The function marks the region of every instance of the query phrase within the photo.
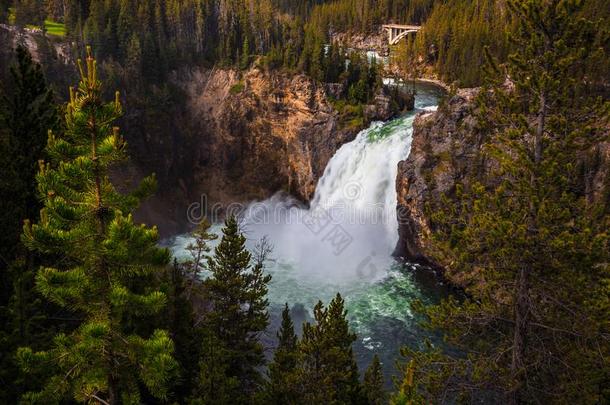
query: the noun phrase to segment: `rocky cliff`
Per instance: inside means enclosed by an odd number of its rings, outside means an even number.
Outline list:
[[[398,200],[397,210],[399,221],[399,240],[395,253],[400,256],[448,269],[448,263],[431,263],[432,252],[431,239],[431,226],[426,206],[435,206],[443,195],[451,195],[454,191],[457,183],[467,184],[474,179],[481,179],[491,168],[491,164],[483,159],[481,154],[482,136],[476,132],[475,105],[476,89],[461,89],[454,95],[443,101],[436,112],[424,112],[417,116],[414,122],[412,145],[409,157],[399,163],[396,185]],[[580,161],[581,169],[581,177],[576,180],[584,195],[592,201],[608,200],[610,188],[610,143],[604,142],[597,145],[591,150],[582,153]],[[463,284],[459,274],[446,273],[447,277],[456,284]]]
[[[197,193],[206,194],[210,201],[219,202],[245,201],[265,198],[277,191],[284,190],[307,202],[313,194],[317,180],[323,172],[326,164],[339,146],[353,138],[355,134],[355,129],[339,129],[339,116],[327,102],[324,89],[303,75],[292,76],[276,73],[270,73],[254,68],[245,73],[229,70],[194,70],[178,80],[188,96],[187,108],[191,125],[193,162],[192,174]]]
[[[19,44],[26,46],[30,52],[34,60],[42,63],[45,73],[48,77],[52,77],[52,81],[56,92],[63,95],[68,93],[67,89],[69,84],[73,84],[73,81],[76,77],[76,70],[72,56],[72,44],[59,39],[43,35],[41,31],[36,29],[19,29],[15,27],[4,24],[0,24],[0,79],[7,78],[10,66],[10,64],[13,60],[12,54],[15,47]]]
[[[374,51],[383,56],[388,56],[390,52],[390,46],[389,46],[387,33],[379,26],[373,33],[364,33],[356,31],[352,32],[338,32],[332,33],[331,38],[333,42],[345,45],[351,49],[361,51]]]

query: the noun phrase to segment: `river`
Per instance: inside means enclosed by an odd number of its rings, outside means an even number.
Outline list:
[[[365,370],[375,353],[380,356],[388,386],[396,372],[395,363],[402,345],[421,346],[428,333],[420,328],[409,304],[417,299],[431,303],[448,293],[431,270],[391,257],[398,239],[395,182],[398,161],[407,158],[410,148],[414,118],[419,111],[435,109],[440,95],[437,87],[425,84],[418,84],[414,111],[388,122],[375,122],[359,133],[353,141],[342,146],[329,162],[318,184],[310,207],[305,207],[288,195],[278,194],[267,200],[249,204],[244,213],[243,227],[250,248],[265,235],[274,247],[267,270],[273,277],[269,286],[270,326],[263,339],[266,346],[272,347],[283,304],[288,302],[298,332],[303,321],[310,320],[313,306],[321,299],[326,305],[338,291],[345,299],[351,328],[358,336],[354,350],[360,370]],[[191,240],[187,234],[170,239],[168,243],[176,256],[181,259],[187,255],[185,248]],[[221,226],[217,224],[212,228],[219,234]]]

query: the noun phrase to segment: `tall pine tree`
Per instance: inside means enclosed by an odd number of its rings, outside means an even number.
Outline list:
[[[299,363],[298,338],[295,333],[288,305],[287,303],[282,313],[282,322],[279,331],[277,332],[278,344],[277,348],[275,349],[273,361],[269,366],[268,377],[269,377],[265,392],[265,399],[268,403],[287,404],[293,404],[298,403],[301,397],[296,370]]]
[[[113,102],[105,103],[101,97],[101,83],[98,78],[96,63],[88,51],[85,68],[79,61],[81,80],[77,89],[71,89],[65,117],[65,130],[60,134],[50,133],[46,151],[50,162],[41,162],[37,178],[39,195],[44,203],[39,223],[24,225],[24,244],[36,251],[56,254],[62,258],[53,265],[40,268],[36,276],[36,289],[48,300],[81,314],[83,321],[74,332],[55,336],[52,349],[36,352],[30,348],[21,348],[17,355],[25,372],[46,371],[51,375],[40,391],[26,394],[27,400],[40,403],[52,403],[70,397],[78,401],[132,404],[139,403],[141,385],[161,399],[167,396],[169,379],[173,376],[176,364],[172,356],[173,344],[166,331],[156,330],[144,333],[139,331],[151,329],[138,320],[159,313],[166,301],[165,295],[157,290],[155,277],[160,268],[168,264],[169,251],[157,247],[157,230],[134,224],[130,213],[154,187],[154,178],[146,178],[132,194],[117,193],[107,174],[112,165],[125,158],[126,145],[113,123],[122,114],[118,94]]]
[[[303,397],[307,403],[356,403],[362,399],[358,371],[352,349],[352,344],[356,339],[356,335],[349,331],[349,323],[346,317],[347,313],[344,308],[344,300],[338,293],[326,309],[320,301],[314,308],[314,324],[308,323],[303,324],[303,334],[299,347],[302,357],[300,367],[300,379],[304,389]]]
[[[427,310],[430,326],[442,328],[449,343],[469,356],[453,358],[434,350],[427,355],[415,353],[418,378],[430,397],[438,399],[448,395],[516,403],[583,402],[590,403],[605,402],[603,386],[607,384],[609,344],[607,324],[602,313],[608,306],[598,304],[607,299],[609,274],[608,217],[606,201],[597,206],[594,196],[583,193],[576,184],[586,181],[579,174],[580,162],[598,142],[608,139],[607,124],[608,104],[602,105],[585,91],[587,77],[582,68],[591,52],[592,23],[577,17],[582,2],[575,0],[508,1],[512,14],[520,24],[511,37],[514,52],[503,67],[491,62],[491,84],[481,91],[478,105],[483,155],[490,169],[481,183],[473,181],[469,187],[457,187],[455,201],[449,199],[446,208],[435,215],[439,251],[456,266],[451,271],[474,274],[479,282],[467,289],[468,297],[463,303],[451,298]]]
[[[43,156],[49,129],[59,128],[58,110],[54,102],[53,93],[47,84],[40,65],[34,62],[26,47],[20,45],[15,49],[16,63],[10,70],[10,79],[0,89],[0,195],[0,287],[0,344],[5,354],[0,361],[0,402],[7,402],[16,396],[26,382],[17,371],[13,354],[19,345],[30,344],[43,344],[48,341],[53,328],[46,316],[56,309],[40,301],[40,297],[33,290],[35,266],[43,258],[28,251],[19,240],[24,219],[37,220],[41,205],[36,195],[35,177],[39,161]],[[37,384],[31,379],[27,379],[28,383]]]
[[[263,347],[259,340],[268,323],[267,285],[271,277],[264,274],[265,253],[253,259],[251,254],[245,247],[246,238],[241,234],[236,218],[232,216],[225,221],[222,238],[208,262],[208,268],[212,275],[204,282],[205,296],[211,307],[205,315],[203,323],[206,335],[202,351],[200,379],[193,397],[215,402],[222,402],[226,392],[231,392],[233,401],[240,403],[248,402],[250,396],[256,392],[263,382],[259,369],[264,363]]]
[[[384,390],[384,384],[383,373],[378,355],[376,353],[369,367],[365,372],[362,385],[364,397],[369,405],[381,405],[386,403],[387,396]]]

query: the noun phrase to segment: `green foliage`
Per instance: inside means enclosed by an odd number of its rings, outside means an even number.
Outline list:
[[[250,64],[250,50],[248,38],[246,37],[243,42],[242,48],[242,52],[240,58],[240,69],[244,70],[248,68]]]
[[[245,248],[245,237],[241,234],[235,217],[229,217],[225,222],[222,239],[214,251],[214,256],[208,259],[208,269],[212,274],[204,283],[206,299],[212,308],[204,314],[203,324],[206,336],[202,351],[200,376],[192,399],[223,403],[226,393],[231,393],[232,400],[238,403],[246,403],[262,384],[262,378],[258,369],[264,364],[263,348],[259,340],[260,335],[268,326],[267,299],[267,285],[272,277],[264,274],[264,262],[269,251],[267,245],[263,244],[254,258]]]
[[[580,12],[580,1],[531,0],[507,2],[518,27],[511,36],[513,50],[505,64],[490,63],[489,69],[490,84],[481,90],[478,102],[479,129],[484,140],[483,153],[489,163],[480,183],[473,179],[445,199],[445,205],[433,216],[439,261],[453,264],[450,271],[460,273],[465,280],[471,280],[464,303],[451,299],[424,310],[431,328],[441,328],[449,345],[464,352],[464,356],[448,356],[432,348],[426,353],[407,353],[415,362],[422,390],[430,400],[441,398],[449,392],[457,398],[473,401],[485,399],[513,403],[542,402],[604,402],[604,376],[608,371],[606,358],[610,349],[605,322],[600,322],[604,305],[598,305],[608,278],[609,211],[600,210],[595,200],[578,189],[578,163],[582,156],[599,142],[608,139],[606,124],[608,106],[591,96],[583,69],[591,52],[594,29],[592,22],[577,17]]]
[[[232,95],[235,95],[240,93],[245,90],[245,85],[244,83],[240,81],[234,85],[229,89],[229,93]]]
[[[14,23],[22,27],[31,24],[37,26],[41,26],[44,21],[44,17],[45,13],[40,0],[21,0],[14,3],[14,11],[13,15]]]
[[[406,366],[404,372],[404,378],[399,387],[398,391],[391,396],[390,401],[390,405],[410,405],[423,404],[425,403],[422,397],[418,394],[414,376],[415,369],[414,368],[414,362],[412,359]]]
[[[299,402],[300,398],[299,381],[298,375],[296,372],[299,362],[298,339],[294,331],[294,327],[287,303],[282,313],[282,321],[280,329],[277,333],[278,345],[274,353],[273,362],[269,365],[268,378],[264,393],[265,403],[271,403],[294,404]]]
[[[362,387],[363,394],[366,399],[368,404],[375,405],[381,405],[386,403],[387,396],[384,390],[384,383],[383,374],[379,357],[375,355],[369,367],[365,372]]]
[[[0,171],[2,175],[0,182],[0,199],[3,203],[0,215],[0,303],[0,343],[3,353],[0,363],[0,402],[7,402],[26,386],[33,386],[39,381],[22,378],[14,361],[14,353],[19,345],[28,344],[45,345],[61,323],[48,321],[48,315],[57,310],[40,301],[40,297],[33,290],[35,268],[43,257],[29,253],[19,241],[24,219],[37,219],[40,203],[36,196],[35,176],[38,162],[42,157],[48,129],[59,128],[58,111],[53,102],[54,95],[47,85],[40,66],[34,62],[26,48],[19,46],[15,49],[16,63],[11,69],[11,78],[0,91]]]
[[[40,205],[37,199],[35,185],[35,178],[38,167],[38,160],[42,158],[48,131],[57,129],[59,125],[58,112],[55,106],[53,92],[48,88],[40,65],[33,62],[31,56],[25,47],[19,45],[15,51],[17,59],[16,65],[11,68],[11,76],[10,87],[5,88],[1,95],[0,123],[7,133],[2,140],[2,158],[1,162],[3,175],[0,185],[3,204],[3,231],[0,237],[1,255],[8,261],[15,253],[10,251],[16,247],[21,231],[23,219],[37,219]]]
[[[214,331],[208,329],[204,329],[204,338],[202,342],[202,349],[200,357],[199,367],[200,371],[195,385],[194,394],[189,402],[194,405],[203,404],[222,404],[248,403],[247,398],[241,393],[243,389],[240,385],[240,380],[234,375],[227,360],[235,356],[236,352],[227,346],[227,343],[219,339],[215,335]]]
[[[351,345],[356,339],[356,335],[350,332],[343,299],[338,293],[326,309],[320,301],[314,308],[314,324],[307,323],[303,324],[303,334],[298,346],[302,357],[299,377],[303,387],[303,400],[308,403],[350,403],[359,401],[361,396],[358,372]]]
[[[64,37],[66,34],[66,29],[64,24],[47,19],[44,23],[45,30],[47,34],[60,37]]]
[[[55,264],[41,267],[36,276],[36,288],[47,300],[82,315],[83,322],[71,334],[58,334],[53,340],[53,346],[47,351],[35,352],[30,348],[21,348],[18,353],[19,362],[26,372],[47,371],[52,375],[40,391],[26,394],[27,401],[48,403],[71,397],[76,401],[87,402],[101,398],[110,403],[139,403],[141,383],[153,396],[166,399],[170,381],[175,373],[176,363],[172,356],[173,344],[166,331],[156,329],[144,337],[137,331],[138,319],[160,313],[166,302],[166,296],[156,289],[155,277],[168,262],[168,251],[157,247],[157,230],[134,224],[130,213],[142,198],[154,189],[154,179],[148,177],[132,194],[122,194],[116,191],[108,177],[109,168],[125,157],[125,143],[113,123],[122,114],[118,94],[114,102],[104,103],[101,98],[101,84],[98,79],[95,59],[88,55],[85,69],[79,62],[81,81],[77,90],[72,89],[69,103],[66,108],[65,129],[60,135],[50,131],[46,151],[50,162],[41,162],[37,178],[39,195],[44,204],[39,222],[24,226],[23,242],[32,250],[61,257]]]

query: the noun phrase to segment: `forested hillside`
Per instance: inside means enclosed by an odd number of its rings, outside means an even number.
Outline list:
[[[495,57],[505,61],[510,49],[507,33],[515,28],[515,22],[508,11],[504,0],[460,0],[449,2],[437,0],[382,0],[286,1],[277,0],[203,1],[195,0],[149,1],[127,0],[99,1],[33,1],[4,1],[0,6],[0,21],[9,19],[23,25],[43,26],[45,20],[64,23],[67,37],[92,46],[97,57],[105,61],[110,76],[137,72],[144,81],[161,81],[169,72],[184,65],[195,64],[246,67],[259,56],[265,56],[263,63],[273,68],[283,68],[305,72],[320,80],[325,78],[319,73],[328,62],[322,48],[329,43],[333,32],[373,33],[383,24],[392,22],[422,25],[423,29],[416,37],[404,42],[394,51],[431,68],[445,81],[468,87],[482,84],[482,67],[485,63],[484,48],[488,48]],[[574,18],[587,17],[600,28],[591,40],[598,47],[608,49],[609,8],[604,0],[588,0]],[[588,66],[591,75],[601,79],[610,67],[609,58],[599,55]]]

